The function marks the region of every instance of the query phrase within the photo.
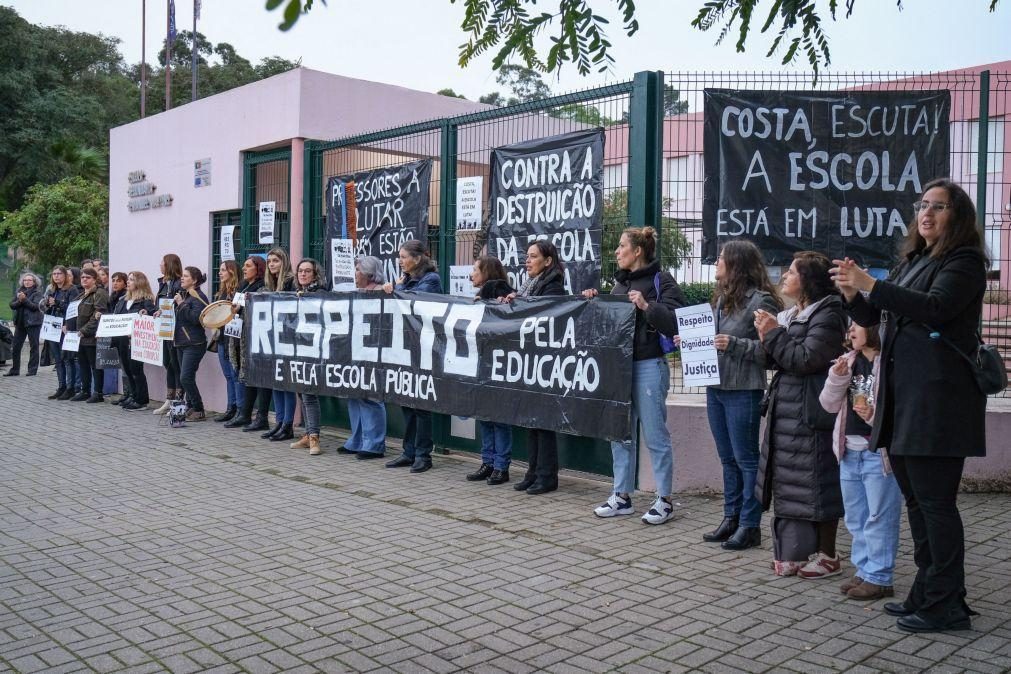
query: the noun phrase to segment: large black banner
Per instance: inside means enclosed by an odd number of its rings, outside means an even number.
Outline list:
[[[432,160],[426,159],[397,166],[356,173],[350,176],[332,177],[328,180],[326,195],[326,264],[336,282],[349,280],[339,270],[347,267],[334,264],[334,241],[357,239],[352,256],[372,255],[383,261],[387,280],[394,280],[400,276],[398,253],[400,245],[406,240],[417,239],[426,240],[428,228]],[[355,221],[353,232],[349,226],[347,188],[353,182]]]
[[[634,308],[625,298],[531,298],[500,305],[441,295],[405,293],[381,294],[362,292],[326,293],[295,296],[289,293],[256,293],[246,306],[247,382],[253,386],[350,398],[367,398],[438,412],[592,437],[626,439],[629,435]]]
[[[949,127],[950,97],[948,91],[851,91],[827,92],[705,90],[705,94],[704,125],[705,190],[703,212],[703,263],[715,263],[720,243],[737,238],[752,240],[764,251],[768,265],[789,265],[796,250],[818,250],[837,257],[848,256],[867,266],[891,267],[898,243],[913,217],[912,204],[920,195],[924,183],[949,174]]]
[[[535,239],[548,239],[554,243],[566,268],[565,282],[567,293],[577,294],[586,288],[599,288],[603,198],[603,169],[604,129],[590,129],[494,149],[491,160],[489,253],[499,258],[506,268],[511,286],[518,288],[527,277],[524,266],[528,245]]]

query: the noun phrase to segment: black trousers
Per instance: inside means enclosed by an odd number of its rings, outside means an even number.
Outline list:
[[[269,407],[271,400],[271,389],[253,387],[246,385],[244,403],[241,412],[243,417],[251,417],[254,406],[260,416],[266,417],[269,412]]]
[[[964,536],[963,525],[957,506],[957,495],[964,465],[964,457],[945,457],[894,456],[890,458],[894,473],[905,500],[914,547],[914,560],[918,571],[905,603],[925,617],[938,620],[968,615],[969,609],[965,603]]]
[[[104,383],[104,375],[102,370],[96,367],[97,345],[85,345],[81,344],[79,348],[79,363],[81,382],[81,392],[91,395],[102,395]]]
[[[20,372],[21,355],[25,340],[27,339],[29,343],[29,358],[27,372],[29,374],[36,374],[39,364],[39,341],[41,325],[37,326],[26,327],[18,325],[15,328],[12,347],[12,365],[11,372]]]
[[[528,429],[527,439],[528,463],[528,468],[525,479],[539,479],[549,484],[557,483],[558,468],[557,437],[556,432],[540,429]]]
[[[130,343],[128,338],[117,338],[116,347],[122,370],[126,378],[130,396],[140,405],[146,405],[149,401],[149,392],[143,362],[132,360]]]
[[[162,341],[163,347],[163,362],[166,373],[166,385],[167,389],[177,389],[184,388],[180,379],[180,363],[178,354],[173,342],[169,340]]]

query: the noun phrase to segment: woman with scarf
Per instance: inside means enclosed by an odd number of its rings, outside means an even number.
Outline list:
[[[270,390],[250,386],[245,380],[245,365],[242,358],[245,337],[225,337],[225,346],[230,364],[236,374],[238,382],[242,387],[243,397],[243,404],[237,407],[238,411],[235,417],[223,425],[227,428],[241,428],[245,433],[267,429],[269,425],[267,420],[270,402]],[[245,301],[249,295],[262,290],[266,264],[262,257],[254,255],[246,259],[242,266],[240,284],[233,298],[233,303],[237,308],[236,316],[242,321],[245,313]],[[255,419],[252,418],[254,405],[257,410]]]
[[[296,442],[289,444],[292,449],[308,449],[311,456],[319,455],[322,451],[320,446],[319,439],[321,419],[321,411],[319,398],[316,394],[302,393],[301,397],[305,431],[303,437]],[[323,266],[317,261],[310,258],[305,258],[297,265],[295,278],[296,282],[295,291],[297,296],[301,298],[308,293],[314,293],[327,290],[329,285]]]

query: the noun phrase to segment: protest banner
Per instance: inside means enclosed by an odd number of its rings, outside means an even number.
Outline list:
[[[68,303],[64,319],[66,320],[70,320],[77,317],[80,303],[80,300]]]
[[[374,256],[382,260],[386,279],[396,279],[401,275],[398,260],[399,247],[404,241],[416,239],[427,243],[432,160],[426,159],[401,165],[357,173],[349,176],[333,177],[328,180],[326,195],[326,241],[331,242],[335,239],[348,239],[356,242],[354,257]],[[332,245],[326,245],[326,255],[332,255]],[[333,269],[333,261],[328,259],[326,266]],[[348,197],[349,188],[353,195],[353,203]],[[348,211],[351,206],[355,212],[353,216]]]
[[[62,346],[62,351],[69,352],[78,352],[80,343],[80,334],[77,332],[69,332],[64,335]]]
[[[137,361],[159,366],[163,365],[162,357],[163,353],[162,345],[158,333],[158,320],[150,316],[135,316],[131,338],[131,359]]]
[[[475,231],[481,228],[482,219],[483,189],[483,177],[479,176],[463,177],[457,179],[456,192],[456,231]]]
[[[221,228],[220,235],[220,261],[235,260],[234,237],[234,232],[235,228],[232,226],[226,226]]]
[[[129,336],[132,331],[134,314],[103,314],[100,319],[96,334],[97,337],[106,337]]]
[[[50,315],[44,315],[42,326],[40,332],[40,336],[43,341],[50,341],[59,342],[63,336],[62,329],[64,318]]]
[[[298,299],[284,293],[258,293],[247,303],[245,354],[247,384],[251,386],[349,398],[365,398],[450,414],[593,437],[624,439],[629,438],[634,307],[626,298],[602,296],[594,300],[552,297],[518,299],[511,303],[482,302],[440,295],[394,292],[391,296],[362,293],[320,293]]]
[[[680,340],[680,356],[684,386],[691,387],[719,384],[720,378],[717,353],[714,342],[715,334],[715,323],[712,307],[708,304],[699,304],[675,310]]]
[[[488,245],[489,253],[499,258],[506,269],[510,285],[518,289],[526,279],[525,262],[527,249],[534,239],[546,239],[554,243],[565,266],[565,286],[567,294],[577,294],[586,289],[599,287],[603,204],[603,169],[604,129],[590,129],[498,148],[492,150],[490,200],[491,220]]]
[[[451,265],[449,272],[449,295],[460,297],[468,297],[473,299],[478,293],[478,289],[474,287],[470,277],[473,267],[472,265]]]
[[[96,360],[95,367],[98,369],[114,369],[120,367],[120,361],[117,349],[112,346],[112,337],[98,337],[96,341]]]
[[[703,263],[715,263],[721,243],[738,238],[754,241],[764,253],[768,265],[790,265],[794,251],[819,250],[833,257],[852,257],[864,266],[892,267],[897,247],[913,217],[912,205],[928,180],[949,175],[949,91],[841,91],[837,92],[757,91],[706,89],[705,93],[704,136]]]
[[[160,314],[158,318],[158,330],[159,338],[165,340],[170,340],[174,339],[175,318],[174,307],[175,306],[172,298],[158,298],[158,307]]]
[[[276,202],[272,201],[259,202],[259,207],[258,212],[259,216],[258,223],[258,244],[272,244],[274,241],[274,236],[276,209]]]
[[[331,282],[333,286],[345,283],[355,283],[355,263],[354,242],[348,239],[331,239]]]

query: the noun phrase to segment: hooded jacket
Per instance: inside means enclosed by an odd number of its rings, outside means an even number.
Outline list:
[[[635,333],[633,345],[633,360],[638,361],[665,357],[659,342],[659,332],[669,337],[678,333],[674,310],[688,305],[685,297],[675,279],[667,272],[661,272],[659,261],[655,260],[642,268],[632,271],[619,269],[615,274],[615,284],[611,291],[611,295],[628,295],[631,290],[640,291],[648,304],[645,311],[635,308]],[[656,275],[659,274],[659,296],[656,290]]]

